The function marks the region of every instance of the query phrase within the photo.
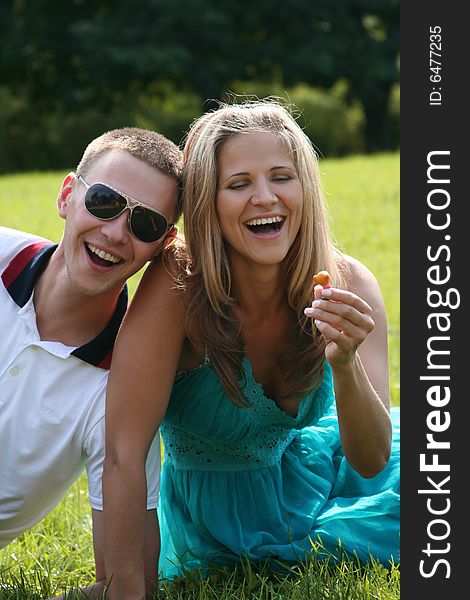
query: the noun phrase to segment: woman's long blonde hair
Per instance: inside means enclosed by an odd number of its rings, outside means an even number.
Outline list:
[[[284,261],[284,278],[286,289],[286,302],[297,318],[294,333],[295,342],[278,363],[288,382],[288,398],[299,398],[313,390],[321,381],[324,363],[324,341],[309,317],[305,317],[303,309],[311,304],[313,296],[313,275],[320,270],[329,270],[335,286],[344,286],[344,273],[340,254],[333,245],[329,230],[327,213],[320,184],[317,155],[310,141],[289,111],[276,101],[269,99],[231,105],[223,104],[216,110],[203,115],[193,123],[186,139],[184,150],[183,198],[184,230],[190,261],[187,280],[188,318],[189,328],[203,345],[229,397],[238,405],[248,405],[243,395],[242,366],[244,347],[241,325],[232,308],[237,301],[231,275],[231,268],[216,210],[216,199],[218,179],[218,152],[223,143],[235,135],[257,132],[269,132],[278,135],[287,148],[297,172],[303,190],[304,202],[300,230]]]

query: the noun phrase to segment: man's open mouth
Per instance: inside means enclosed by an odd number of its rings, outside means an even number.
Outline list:
[[[99,249],[90,243],[86,243],[85,246],[87,250],[88,254],[93,262],[98,265],[103,266],[113,266],[123,261],[122,259],[102,250]]]

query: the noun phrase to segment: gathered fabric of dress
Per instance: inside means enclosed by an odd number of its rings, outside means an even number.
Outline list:
[[[312,555],[334,561],[345,553],[364,562],[374,559],[388,566],[399,561],[399,409],[392,409],[393,431],[392,455],[386,468],[373,478],[364,479],[348,465],[341,447],[334,395],[331,367],[326,363],[322,383],[314,392],[301,400],[296,418],[282,411],[255,380],[247,357],[243,361],[245,380],[244,393],[251,407],[242,409],[233,404],[225,393],[209,362],[178,377],[174,385],[169,405],[161,430],[165,452],[161,481],[159,513],[162,542],[159,569],[161,578],[171,578],[186,571],[236,563],[242,558],[258,561],[272,560],[273,566],[299,564]]]

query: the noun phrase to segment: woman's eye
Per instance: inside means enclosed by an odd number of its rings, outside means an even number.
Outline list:
[[[247,182],[243,181],[241,182],[236,182],[232,184],[229,185],[229,189],[237,190],[238,189],[242,189],[247,186]]]
[[[278,175],[273,178],[273,181],[280,182],[284,181],[288,181],[292,178],[288,175]]]

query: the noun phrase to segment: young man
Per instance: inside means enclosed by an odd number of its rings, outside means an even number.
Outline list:
[[[30,234],[0,227],[0,549],[42,519],[54,506],[86,466],[93,517],[93,532],[97,581],[105,579],[102,551],[102,509],[101,478],[104,453],[104,412],[106,384],[114,341],[127,306],[126,280],[162,251],[176,233],[173,225],[181,214],[178,189],[181,172],[181,152],[173,143],[155,132],[134,128],[125,128],[108,132],[89,143],[75,173],[68,173],[58,194],[58,210],[65,223],[62,239],[58,245]],[[160,465],[160,448],[157,434],[149,452],[147,529],[149,548],[156,548],[158,536],[155,527]],[[149,570],[156,572],[156,565],[149,565]]]

